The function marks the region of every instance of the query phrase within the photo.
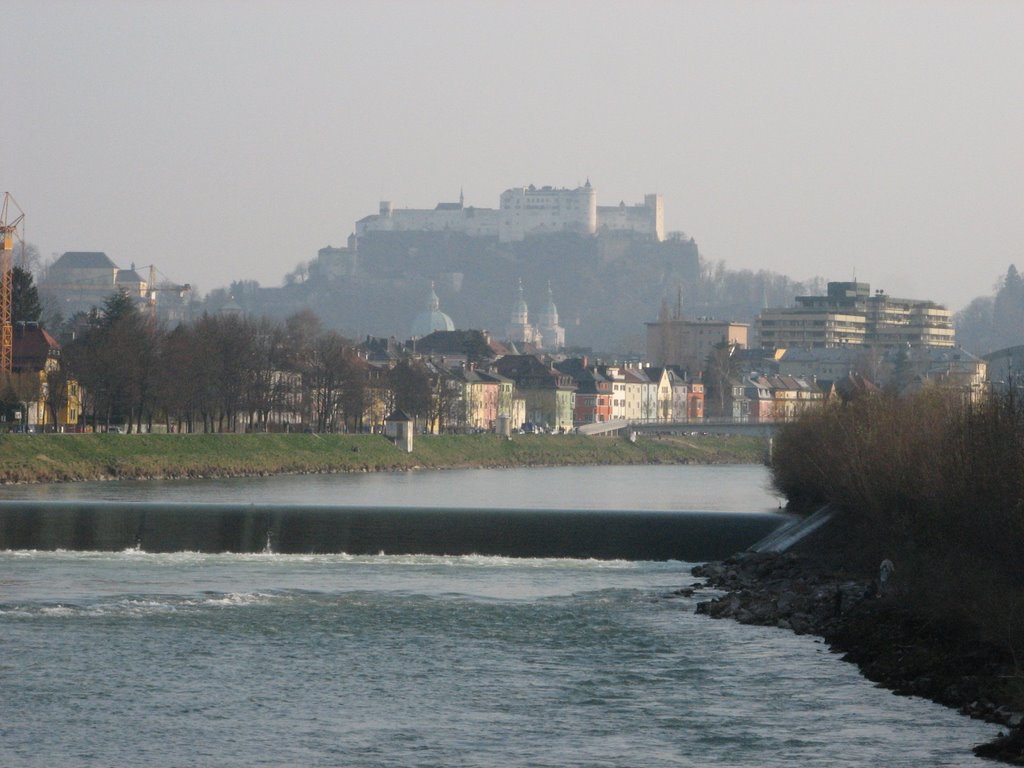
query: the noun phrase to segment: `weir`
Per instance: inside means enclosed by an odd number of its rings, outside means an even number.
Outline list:
[[[723,558],[751,546],[787,522],[788,516],[777,513],[729,513],[658,511],[394,508],[231,504],[182,504],[139,502],[12,501],[0,503],[0,550],[29,550],[120,551],[136,547],[148,552],[258,553],[269,550],[277,554],[345,553],[354,555],[377,554],[485,555],[518,557],[704,561]]]

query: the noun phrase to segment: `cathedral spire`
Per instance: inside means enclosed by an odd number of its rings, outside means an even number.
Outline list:
[[[547,285],[547,303],[540,316],[539,329],[545,348],[551,350],[561,349],[564,345],[565,332],[559,321],[558,311],[553,299],[552,281],[548,280]]]
[[[517,298],[512,309],[511,318],[512,324],[524,326],[529,323],[529,319],[528,306],[525,300],[521,277],[517,281]]]
[[[517,281],[517,298],[513,306],[509,324],[506,329],[506,335],[508,340],[516,344],[540,344],[540,335],[536,328],[529,323],[529,316],[528,307],[524,297],[521,277]]]

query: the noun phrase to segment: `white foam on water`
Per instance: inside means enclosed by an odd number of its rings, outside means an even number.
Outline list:
[[[194,599],[187,599],[182,601],[182,606],[195,607],[239,607],[257,605],[290,600],[292,596],[285,594],[273,594],[256,592],[254,593],[231,593]]]
[[[181,612],[194,612],[217,608],[235,608],[291,601],[294,595],[253,592],[249,593],[232,593],[205,595],[201,597],[173,597],[153,596],[125,597],[82,605],[65,604],[28,606],[18,605],[0,609],[0,616],[28,618],[98,618],[121,617],[136,618],[162,614],[173,614]]]
[[[617,559],[516,557],[509,556],[472,554],[466,555],[390,554],[382,552],[375,555],[354,555],[346,553],[314,554],[278,554],[266,550],[252,553],[207,553],[192,551],[161,553],[148,552],[138,546],[118,551],[84,550],[0,550],[0,557],[29,558],[43,560],[74,560],[127,561],[142,559],[152,562],[181,563],[222,562],[238,561],[243,562],[294,564],[299,563],[343,563],[377,565],[387,564],[399,566],[424,566],[534,568],[583,567],[605,569],[634,569],[640,564],[649,569],[652,562]],[[656,562],[671,570],[677,570],[690,564],[674,560]]]
[[[77,613],[79,610],[71,606],[58,605],[56,606],[50,606],[39,608],[39,614],[46,616],[52,616],[61,617],[73,615]]]

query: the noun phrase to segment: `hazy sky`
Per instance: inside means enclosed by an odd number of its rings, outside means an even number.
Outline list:
[[[664,194],[667,227],[694,235],[704,255],[734,268],[769,269],[797,278],[860,279],[891,293],[946,302],[955,309],[990,289],[1011,262],[1024,267],[1024,5],[1020,2],[495,2],[50,2],[9,0],[3,6],[0,190],[10,190],[27,214],[27,237],[47,256],[69,250],[104,250],[119,266],[155,264],[169,278],[208,290],[244,277],[271,286],[326,244],[343,245],[355,222],[388,198],[398,207],[430,207],[465,190],[466,204],[496,208],[501,190],[525,184],[575,187],[590,177],[601,204],[638,203],[647,191]]]

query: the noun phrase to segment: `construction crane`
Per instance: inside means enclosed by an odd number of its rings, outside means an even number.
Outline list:
[[[13,278],[13,244],[16,239],[24,246],[23,226],[24,214],[9,192],[5,192],[0,210],[0,239],[2,239],[2,250],[0,250],[0,375],[11,374],[13,366],[13,332],[12,309],[13,298],[12,294]]]
[[[166,276],[164,276],[166,282],[158,286],[156,282],[156,276],[158,271],[155,266],[151,264],[148,267],[149,272],[148,281],[146,288],[147,302],[151,316],[156,318],[157,296],[157,291],[172,291],[178,294],[179,298],[182,298],[191,291],[191,284],[173,284],[166,280]]]

